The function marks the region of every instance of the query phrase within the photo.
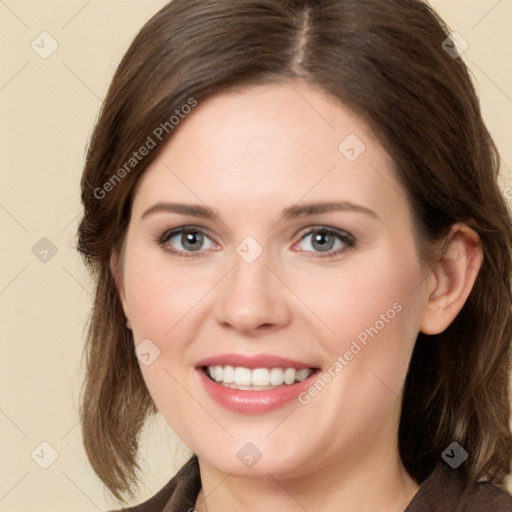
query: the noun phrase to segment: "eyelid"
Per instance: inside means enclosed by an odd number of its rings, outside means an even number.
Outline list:
[[[186,225],[180,226],[166,230],[162,234],[159,239],[169,238],[174,235],[178,234],[184,231],[196,231],[201,233],[209,237],[213,242],[215,239],[211,234],[210,230],[204,226],[194,225],[190,225]]]
[[[334,234],[342,238],[346,238],[355,241],[355,237],[349,232],[345,230],[328,226],[320,225],[314,225],[306,228],[298,232],[296,236],[300,236],[300,240],[301,240],[313,232],[322,231],[326,232],[330,234]]]

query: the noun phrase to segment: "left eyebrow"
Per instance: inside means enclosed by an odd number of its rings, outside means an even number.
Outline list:
[[[375,219],[379,219],[378,215],[373,211],[363,206],[348,201],[332,202],[312,202],[299,205],[295,205],[285,208],[282,212],[282,219],[291,219],[339,211],[360,213],[368,215]],[[151,214],[162,212],[174,213],[206,219],[212,219],[219,217],[219,213],[215,210],[206,206],[198,204],[172,203],[159,202],[149,208],[142,214],[141,220]]]
[[[363,206],[347,201],[336,202],[333,201],[329,202],[312,202],[300,205],[294,205],[283,210],[283,219],[289,219],[339,211],[361,213],[368,215],[378,220],[379,218],[375,212]]]

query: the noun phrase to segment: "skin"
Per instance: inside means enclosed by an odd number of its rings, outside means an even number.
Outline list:
[[[184,443],[199,457],[203,490],[197,499],[196,510],[213,510],[327,510],[399,512],[405,508],[418,488],[399,460],[397,440],[401,393],[417,332],[432,334],[443,331],[459,312],[471,289],[483,257],[478,236],[463,224],[456,224],[447,240],[447,253],[429,270],[420,262],[409,203],[394,174],[393,162],[365,122],[317,88],[297,82],[248,87],[216,96],[199,104],[186,118],[141,179],[136,191],[122,258],[112,257],[112,268],[118,278],[120,298],[133,329],[135,346],[148,337],[161,352],[150,366],[141,365],[142,374],[159,411]],[[295,400],[275,411],[253,415],[232,412],[215,403],[203,388],[194,367],[200,359],[224,353],[251,355],[265,353],[300,360],[325,370],[349,349],[353,340],[397,302],[402,308],[307,406]],[[377,217],[354,211],[339,211],[292,219],[281,219],[283,208],[307,202],[345,200],[372,210]],[[199,226],[206,235],[196,258],[180,258],[168,252],[170,247],[185,252],[181,236],[175,236],[163,246],[154,241],[171,228]],[[162,211],[141,217],[151,207],[160,202],[200,203],[218,211],[218,218],[204,219]],[[313,229],[336,228],[350,233],[357,240],[351,249],[337,238],[331,254],[344,247],[341,253],[328,259],[315,243]],[[352,163],[337,148],[349,134],[355,134],[367,147]],[[247,263],[235,250],[247,236],[253,237],[264,251],[253,263]],[[236,453],[249,441],[263,454],[252,468],[244,467]]]

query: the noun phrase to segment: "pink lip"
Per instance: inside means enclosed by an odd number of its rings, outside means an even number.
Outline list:
[[[261,391],[256,391],[232,389],[224,386],[208,378],[203,370],[197,369],[199,377],[205,389],[212,399],[220,405],[235,412],[247,414],[259,414],[269,412],[282,407],[308,388],[311,384],[311,379],[316,377],[318,372],[314,372],[311,376],[302,382],[291,385],[284,384],[273,389]]]
[[[196,370],[203,386],[212,399],[220,405],[235,412],[246,414],[259,414],[269,412],[282,407],[298,396],[302,392],[306,390],[317,376],[318,372],[316,371],[303,381],[292,385],[285,384],[269,390],[256,391],[232,389],[222,385],[210,379],[205,372],[205,367],[219,365],[223,366],[230,365],[235,367],[239,366],[252,369],[277,367],[286,368],[313,368],[313,366],[281,357],[264,354],[249,357],[232,354],[226,354],[202,360],[196,365]]]
[[[228,365],[236,367],[243,367],[251,369],[260,368],[270,368],[274,367],[302,369],[305,368],[314,368],[314,366],[310,364],[273,355],[265,354],[261,354],[253,356],[246,356],[230,353],[232,354],[224,354],[204,359],[200,361],[196,364],[196,367],[202,367],[219,365],[222,366]]]

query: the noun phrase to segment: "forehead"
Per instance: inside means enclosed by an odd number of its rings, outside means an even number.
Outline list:
[[[404,195],[394,176],[392,161],[366,123],[349,109],[333,99],[319,89],[303,83],[283,83],[253,86],[216,95],[199,104],[181,122],[176,132],[146,171],[139,185],[134,207],[138,209],[149,206],[151,202],[174,200],[204,202],[213,209],[242,206],[245,212],[261,212],[262,205],[269,208],[275,204],[282,208],[301,200],[344,200],[363,203],[367,206],[379,203],[382,207],[397,208],[397,197]]]

